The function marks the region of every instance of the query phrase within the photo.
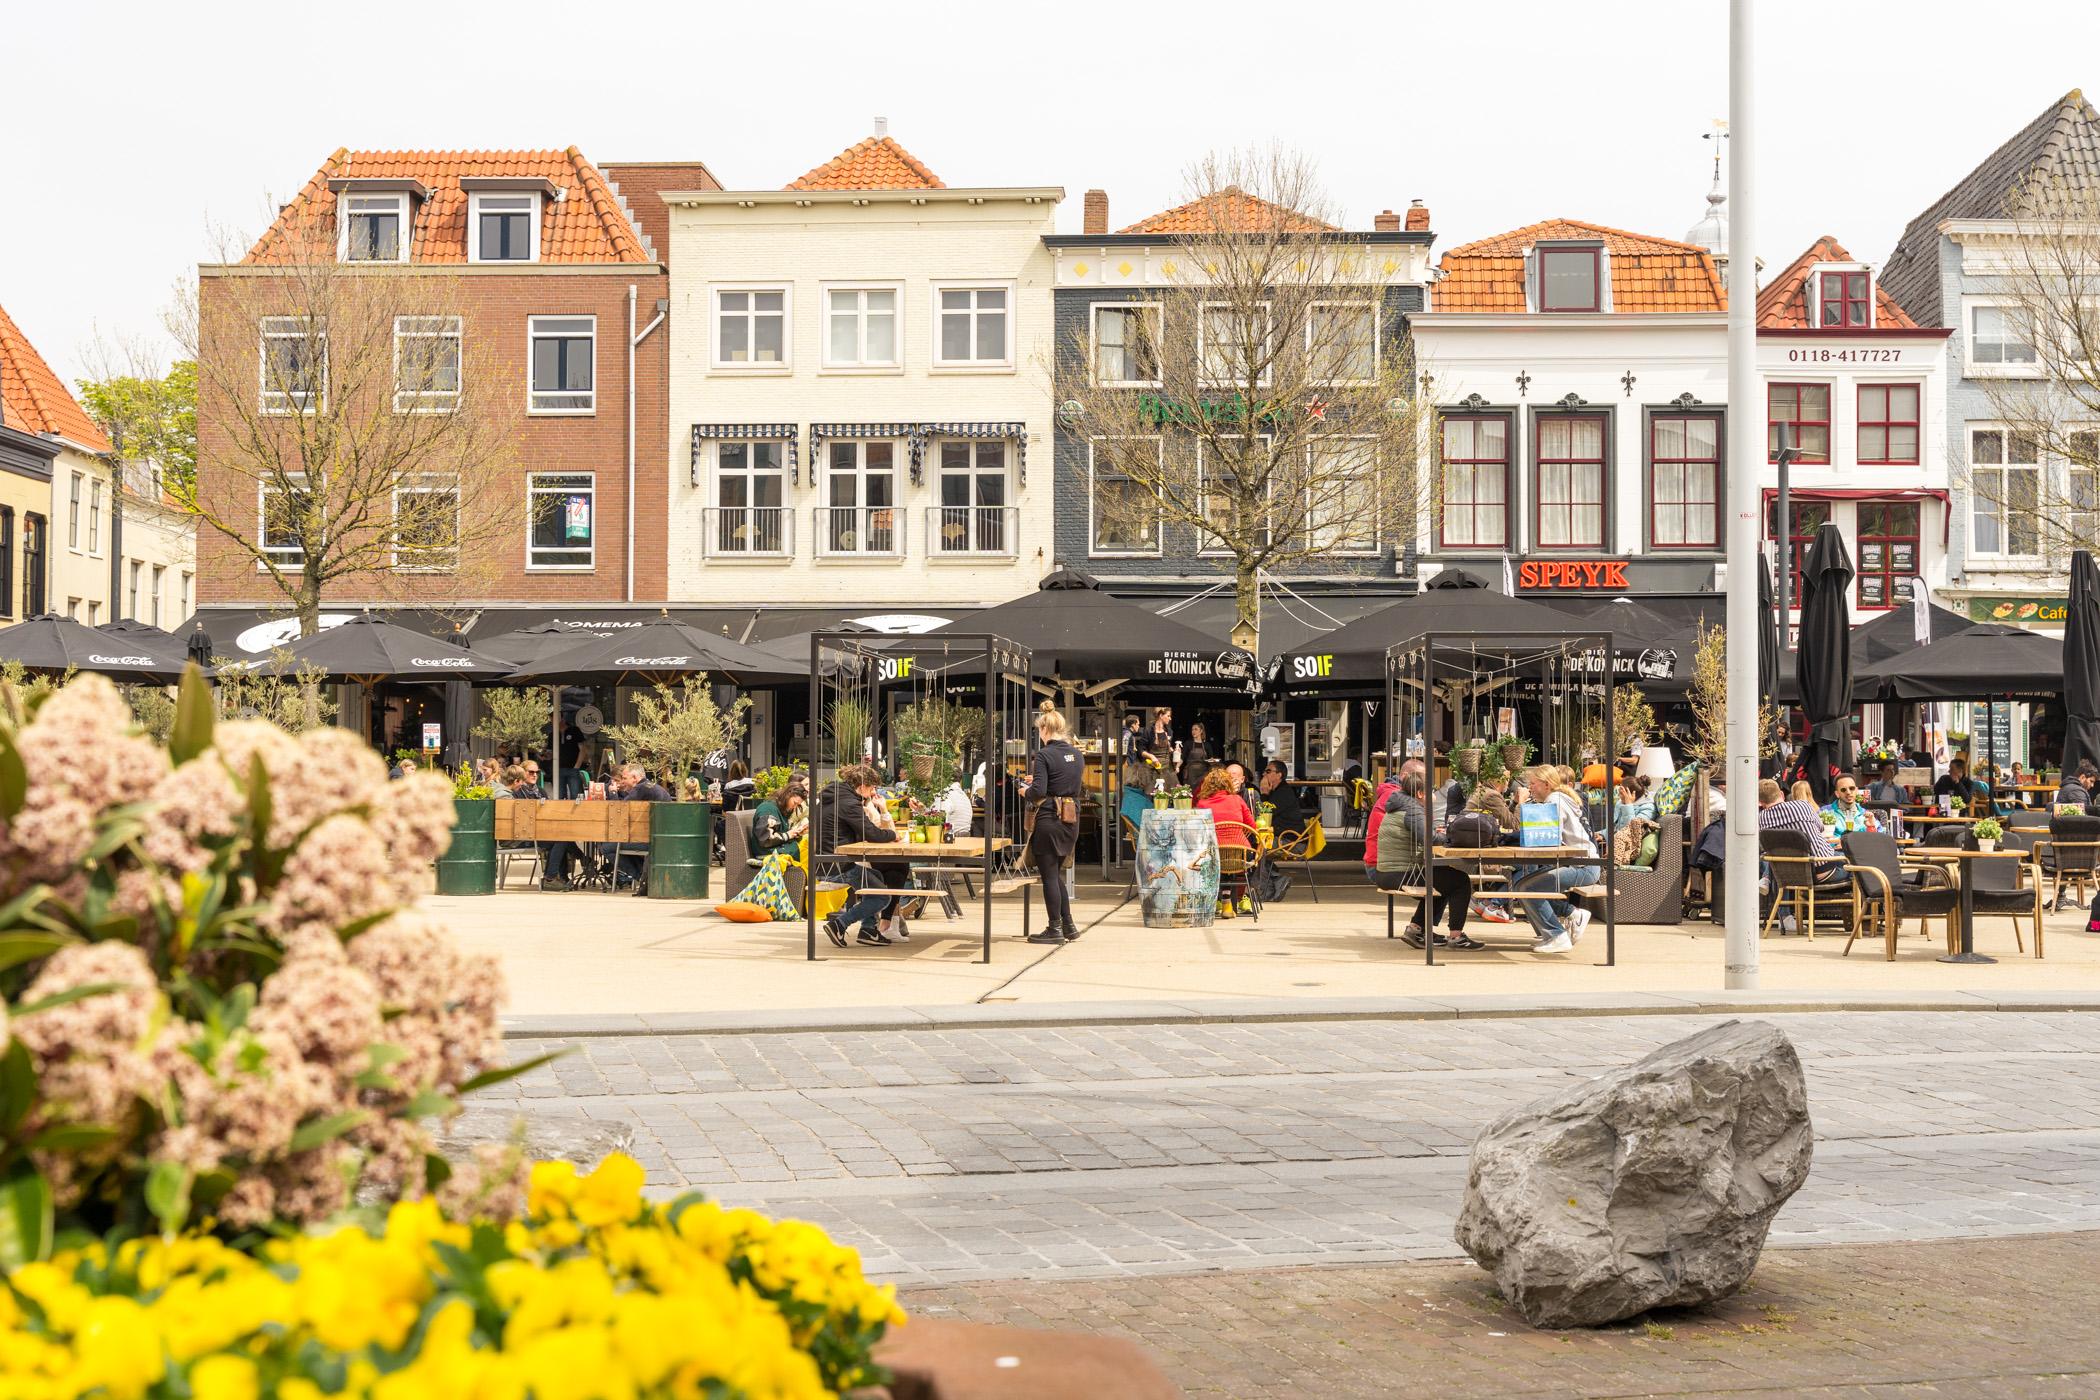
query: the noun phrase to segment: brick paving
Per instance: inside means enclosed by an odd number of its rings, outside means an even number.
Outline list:
[[[522,1112],[538,1148],[589,1157],[617,1144],[635,1152],[659,1192],[698,1186],[741,1204],[816,1220],[864,1252],[871,1272],[909,1284],[1004,1278],[1070,1278],[1447,1257],[1470,1141],[1484,1123],[1572,1076],[1627,1062],[1716,1018],[1643,1016],[1411,1022],[1324,1022],[1001,1028],[945,1031],[612,1037],[575,1042],[571,1055],[475,1101],[460,1129],[465,1136],[504,1136]],[[1878,1013],[1772,1016],[1796,1041],[1808,1071],[1819,1146],[1809,1184],[1777,1219],[1775,1243],[1827,1243],[2100,1230],[2100,1017],[2078,1013]],[[534,1055],[558,1042],[516,1041],[512,1054]]]
[[[1190,1396],[1335,1398],[1427,1394],[1445,1397],[1768,1395],[1815,1397],[2088,1397],[2100,1392],[2100,1310],[2093,1307],[2097,1235],[2044,1235],[2007,1239],[1768,1250],[1746,1290],[1706,1311],[1664,1310],[1616,1327],[1571,1333],[1533,1332],[1469,1262],[971,1284],[909,1290],[903,1300],[914,1314],[1104,1333],[1133,1339],[1153,1352]]]

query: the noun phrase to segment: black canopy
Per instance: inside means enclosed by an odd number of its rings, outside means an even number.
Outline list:
[[[1850,642],[1856,670],[1917,649],[1914,603],[1902,604],[1853,629]],[[1926,607],[1931,644],[1978,625],[1962,614],[1928,602]]]
[[[1384,684],[1388,649],[1442,628],[1457,632],[1495,632],[1536,637],[1578,631],[1583,627],[1567,614],[1540,603],[1490,590],[1479,579],[1462,571],[1451,571],[1440,575],[1420,593],[1336,629],[1280,657],[1278,681],[1288,691],[1315,692],[1338,685],[1360,687]]]
[[[1998,624],[1976,624],[1948,637],[1869,667],[1859,674],[1859,690],[1868,697],[1886,700],[1981,700],[2019,695],[2040,696],[2055,695],[2064,684],[2065,644],[2043,634]]]
[[[166,684],[180,679],[186,661],[180,648],[159,640],[110,634],[50,612],[0,630],[0,660],[16,660],[32,673],[57,674],[73,671],[103,674],[120,683]]]
[[[523,664],[507,678],[513,682],[540,685],[576,684],[583,685],[657,681],[704,673],[717,682],[747,687],[789,683],[808,678],[808,664],[772,655],[667,618],[610,631],[583,629],[565,645],[551,648]]]
[[[1835,771],[1848,766],[1852,690],[1849,597],[1854,571],[1840,528],[1828,521],[1818,531],[1803,562],[1801,622],[1797,653],[1801,705],[1809,728],[1802,767],[1819,803],[1830,801]]]
[[[1256,676],[1253,657],[1193,627],[1102,591],[1093,577],[1061,569],[1042,579],[1035,591],[922,634],[936,640],[946,632],[995,635],[1029,652],[1037,678],[1089,685],[1118,682],[1134,690],[1156,691],[1190,689],[1251,691]]]
[[[610,637],[634,631],[632,626],[594,626],[589,623],[551,620],[514,631],[494,635],[475,643],[473,649],[479,654],[495,658],[518,666],[535,665],[543,658],[572,646],[579,639],[591,637]]]
[[[383,681],[426,682],[493,680],[507,676],[513,668],[497,658],[480,656],[422,632],[396,625],[371,614],[362,614],[338,625],[289,643],[270,659],[240,664],[292,675],[304,667],[318,668],[328,679],[371,683]]]
[[[1772,704],[1778,696],[1780,683],[1782,646],[1779,631],[1772,567],[1761,547],[1758,562],[1758,605],[1757,628],[1758,663],[1758,692],[1761,704]]]
[[[2072,553],[2067,621],[2062,656],[2062,695],[2067,716],[2062,765],[2068,775],[2082,759],[2100,762],[2100,570],[2089,551],[2079,550]]]
[[[1582,627],[1612,634],[1615,684],[1635,686],[1652,698],[1671,700],[1683,698],[1689,692],[1697,635],[1685,624],[1665,617],[1630,596],[1595,598],[1551,602],[1551,606],[1578,620]],[[1577,675],[1595,671],[1597,658],[1585,656],[1575,671]]]

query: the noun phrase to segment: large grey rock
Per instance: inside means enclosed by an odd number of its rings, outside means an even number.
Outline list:
[[[1806,1179],[1813,1149],[1803,1072],[1791,1042],[1771,1023],[1730,1021],[1665,1046],[1632,1066],[1608,1073],[1496,1120],[1475,1141],[1456,1239],[1535,1327],[1600,1326],[1657,1307],[1703,1304],[1727,1296],[1749,1279],[1775,1213]]]

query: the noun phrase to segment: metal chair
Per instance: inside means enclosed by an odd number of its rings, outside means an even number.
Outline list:
[[[1972,917],[2005,917],[2013,921],[2017,949],[2025,951],[2019,928],[2020,919],[2032,919],[2036,943],[2034,957],[2043,957],[2043,918],[2042,882],[2039,870],[2023,860],[2001,859],[1965,860],[1964,878],[1971,880]],[[1950,952],[1958,948],[1958,934],[1949,939]],[[2031,871],[2033,878],[2030,884],[2027,877]]]
[[[2051,882],[2050,908],[2062,908],[2062,887],[2068,880],[2078,895],[2089,898],[2096,876],[2096,864],[2100,864],[2100,815],[2051,815],[2047,839],[2036,843],[2035,852]],[[2085,899],[2074,898],[2073,907],[2081,907]]]
[[[498,863],[498,888],[507,887],[510,869],[518,860],[524,860],[528,865],[528,884],[535,884],[544,868],[543,853],[537,842],[508,842],[499,844],[496,852]]]
[[[1228,820],[1216,822],[1220,868],[1221,893],[1227,882],[1236,883],[1251,905],[1253,918],[1259,923],[1261,899],[1256,876],[1259,864],[1258,833],[1254,827]],[[1225,839],[1227,832],[1237,833],[1246,845],[1229,844]]]
[[[1273,865],[1294,864],[1303,871],[1307,888],[1312,892],[1314,902],[1319,902],[1318,886],[1313,877],[1314,860],[1311,854],[1312,827],[1309,821],[1308,826],[1299,832],[1275,831],[1275,842],[1269,859]]]
[[[1843,951],[1845,955],[1864,930],[1870,910],[1877,910],[1884,936],[1887,960],[1895,960],[1902,919],[1914,916],[1920,918],[1920,932],[1929,934],[1929,919],[1939,917],[1951,922],[1958,907],[1958,892],[1948,872],[1937,866],[1903,867],[1893,838],[1885,833],[1857,832],[1846,835],[1841,842],[1846,858],[1845,870],[1851,877],[1860,912]]]
[[[1816,856],[1806,835],[1783,829],[1767,829],[1760,832],[1760,851],[1771,872],[1773,897],[1760,934],[1768,937],[1782,907],[1795,915],[1804,934],[1812,940],[1818,902],[1848,907],[1853,931],[1857,932],[1859,908],[1851,882],[1837,883],[1818,879],[1818,868],[1836,865],[1830,858]]]

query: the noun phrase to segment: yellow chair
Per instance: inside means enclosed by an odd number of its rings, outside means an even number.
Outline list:
[[[815,916],[821,921],[838,912],[847,902],[850,891],[845,885],[829,881],[816,881],[814,887]],[[798,845],[795,867],[801,874],[802,890],[790,892],[801,902],[807,904],[807,893],[812,887],[808,871],[808,843],[806,835]]]

